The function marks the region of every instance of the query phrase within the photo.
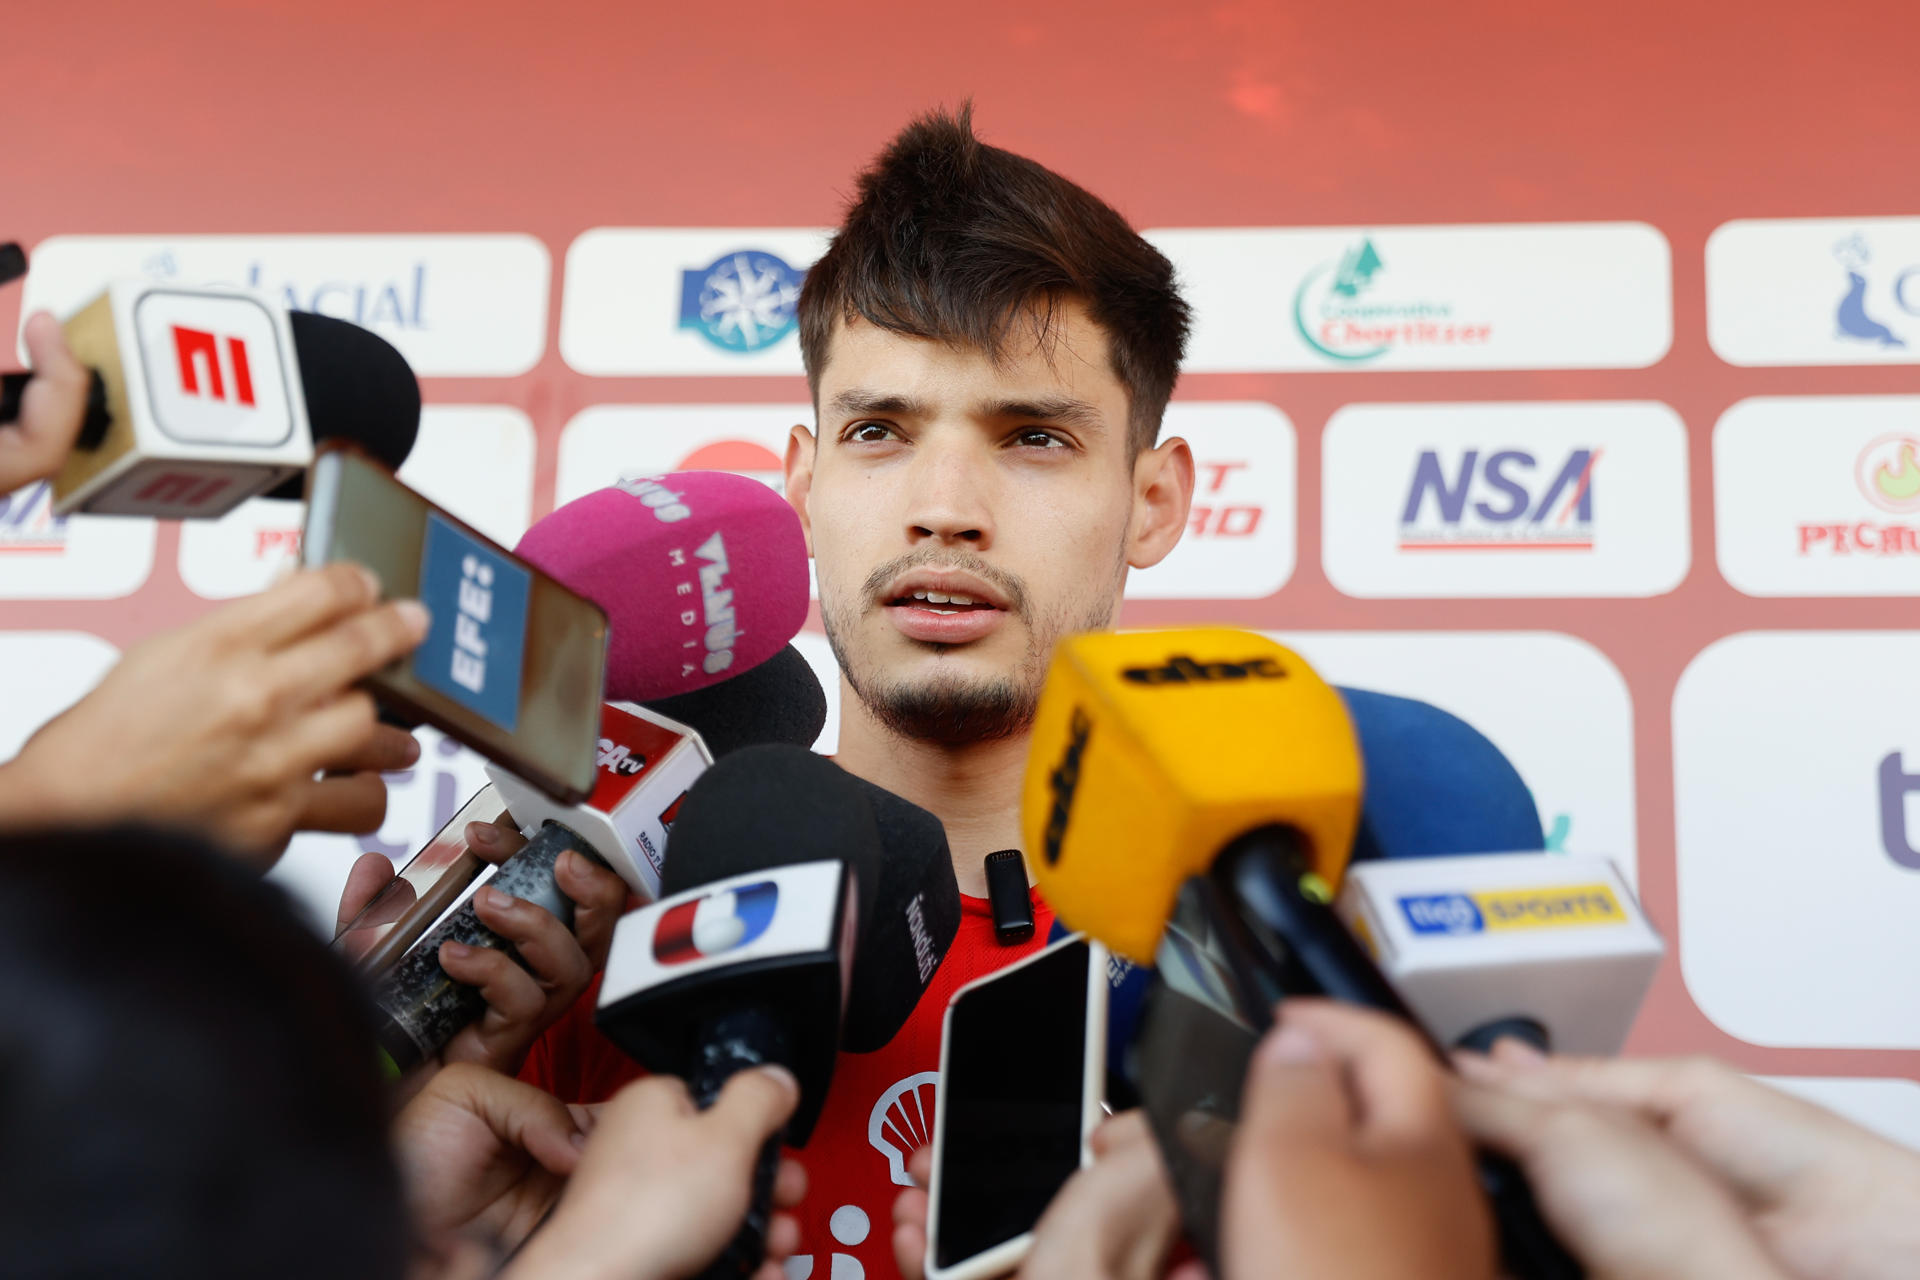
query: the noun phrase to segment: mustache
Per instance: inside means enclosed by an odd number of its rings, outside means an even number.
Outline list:
[[[901,575],[916,569],[945,569],[968,573],[993,586],[1008,602],[1009,610],[1024,621],[1029,618],[1027,591],[1019,578],[971,553],[932,550],[905,554],[883,563],[870,574],[863,585],[863,598],[872,601]]]

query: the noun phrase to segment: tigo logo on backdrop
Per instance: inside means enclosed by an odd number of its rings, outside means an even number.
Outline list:
[[[1738,589],[1752,595],[1903,595],[1920,592],[1920,397],[1768,397],[1739,402],[1723,415],[1713,437],[1717,553],[1723,575]]]
[[[1148,231],[1145,236],[1172,260],[1195,317],[1184,370],[1189,373],[1356,370],[1594,368],[1645,367],[1664,357],[1672,336],[1670,250],[1663,235],[1647,224],[1624,222],[1347,228],[1215,228]]]
[[[1537,549],[1589,552],[1594,548],[1594,469],[1601,455],[1599,450],[1583,447],[1570,450],[1557,468],[1543,468],[1533,454],[1521,449],[1465,450],[1450,469],[1440,450],[1421,450],[1401,518],[1400,547],[1402,551],[1503,551]]]
[[[422,376],[512,376],[531,370],[545,350],[550,265],[545,245],[529,235],[128,236],[56,236],[36,247],[24,313],[42,305],[64,315],[88,301],[112,278],[140,276],[179,285],[232,285],[263,293],[289,309],[327,315],[369,328],[393,343]]]
[[[695,330],[716,347],[731,352],[754,352],[773,345],[793,331],[797,323],[797,304],[806,271],[796,269],[774,254],[755,249],[743,249],[725,254],[704,268],[682,272],[679,318],[681,328]]]
[[[1362,598],[1647,596],[1669,591],[1684,577],[1690,562],[1686,435],[1674,411],[1656,402],[1346,406],[1335,414],[1325,430],[1323,453],[1323,545],[1327,574],[1338,590]]]
[[[675,471],[704,470],[726,471],[760,481],[778,493],[784,492],[784,464],[781,455],[752,440],[727,439],[700,445],[684,456],[670,469]]]
[[[1709,238],[1706,255],[1709,338],[1719,357],[1737,366],[1920,363],[1920,218],[1910,218],[1737,220],[1720,226]]]
[[[662,966],[677,965],[701,958],[718,955],[750,944],[764,934],[774,919],[779,897],[777,884],[771,880],[756,882],[682,902],[663,912],[655,926],[653,957]]]
[[[1920,850],[1914,847],[1907,819],[1907,798],[1920,790],[1920,775],[1906,771],[1902,752],[1894,751],[1881,760],[1878,773],[1881,840],[1884,851],[1897,864],[1909,870],[1920,870]]]
[[[1443,346],[1486,343],[1492,338],[1492,323],[1461,320],[1450,302],[1427,297],[1396,296],[1391,288],[1375,288],[1384,265],[1371,237],[1365,237],[1336,261],[1310,271],[1293,294],[1293,319],[1298,334],[1309,348],[1332,361],[1355,365],[1374,361],[1396,347]]]

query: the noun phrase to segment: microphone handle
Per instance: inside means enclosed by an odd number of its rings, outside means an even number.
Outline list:
[[[525,967],[513,945],[480,922],[470,898],[378,978],[372,993],[378,1016],[377,1040],[400,1074],[437,1054],[454,1035],[483,1015],[486,1005],[478,989],[452,979],[438,964],[440,944],[450,940],[506,952]],[[570,848],[598,860],[584,841],[563,825],[549,821],[517,852],[502,863],[488,885],[512,896],[545,908],[571,930],[574,905],[558,887],[553,870],[560,854]]]
[[[97,449],[104,439],[111,420],[108,410],[106,385],[98,369],[90,369],[89,393],[81,430],[76,441],[76,448],[88,450]],[[33,376],[32,371],[17,371],[0,374],[0,426],[17,421],[25,388]]]
[[[1331,890],[1311,868],[1301,836],[1294,828],[1274,826],[1251,832],[1225,847],[1208,875],[1212,913],[1223,927],[1244,996],[1258,996],[1264,1010],[1288,995],[1320,995],[1393,1014],[1420,1033],[1443,1065],[1447,1057],[1331,907]],[[1508,1158],[1484,1150],[1475,1154],[1479,1179],[1493,1211],[1503,1264],[1519,1280],[1582,1280],[1585,1268],[1558,1242],[1543,1219],[1522,1170]]]
[[[790,1041],[783,1025],[762,1007],[749,1007],[716,1014],[705,1023],[700,1036],[701,1055],[688,1083],[694,1102],[703,1109],[711,1106],[728,1079],[740,1071],[765,1064],[789,1065]],[[773,1191],[785,1133],[784,1127],[765,1141],[754,1166],[749,1206],[743,1224],[724,1250],[696,1276],[696,1280],[740,1280],[753,1274],[765,1260],[765,1237],[772,1210]]]

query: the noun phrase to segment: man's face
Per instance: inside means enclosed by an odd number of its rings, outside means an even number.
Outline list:
[[[1191,461],[1178,440],[1129,459],[1127,391],[1110,369],[1107,337],[1076,303],[1056,307],[1044,342],[1029,325],[1018,325],[999,364],[980,351],[899,336],[860,321],[840,326],[817,381],[818,437],[811,450],[797,428],[788,455],[789,492],[807,524],[827,633],[853,691],[885,724],[912,738],[955,744],[1017,734],[1027,727],[1054,644],[1062,635],[1111,625],[1128,567],[1155,563],[1178,537],[1191,487]],[[1185,469],[1176,515],[1151,482],[1174,453]]]

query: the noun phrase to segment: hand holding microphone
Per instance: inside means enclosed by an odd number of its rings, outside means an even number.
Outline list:
[[[93,377],[73,354],[58,323],[50,313],[40,312],[28,318],[23,334],[33,372],[16,391],[12,386],[0,392],[0,400],[15,392],[19,398],[13,415],[0,408],[0,434],[0,493],[55,475],[73,449],[87,417]]]

